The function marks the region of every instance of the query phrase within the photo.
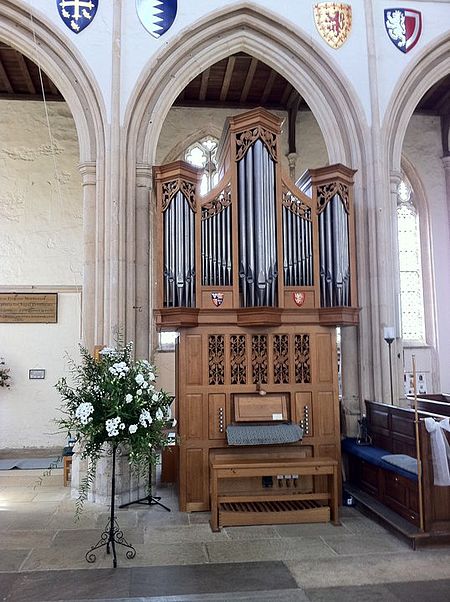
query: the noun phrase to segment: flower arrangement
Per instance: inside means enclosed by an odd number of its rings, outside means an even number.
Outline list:
[[[134,360],[132,356],[133,343],[123,346],[103,348],[95,359],[84,347],[80,347],[82,364],[78,366],[71,359],[71,371],[74,384],[70,386],[65,378],[61,378],[55,386],[63,398],[63,418],[57,421],[60,428],[75,434],[80,444],[81,457],[90,459],[87,475],[81,480],[76,515],[80,514],[95,476],[96,466],[106,444],[116,446],[122,445],[127,448],[131,465],[139,474],[147,471],[150,464],[156,463],[159,449],[167,445],[167,436],[164,429],[169,418],[171,398],[166,392],[155,388],[156,375],[155,368],[147,360]]]
[[[10,386],[10,376],[9,372],[10,372],[9,368],[5,368],[5,362],[3,358],[0,358],[0,387],[2,387],[9,388]]]

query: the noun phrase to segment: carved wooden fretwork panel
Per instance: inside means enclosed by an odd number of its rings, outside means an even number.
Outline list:
[[[273,340],[273,354],[274,376],[274,384],[282,384],[289,383],[290,378],[289,371],[289,339],[288,335],[274,335]]]
[[[246,359],[246,339],[245,335],[232,335],[230,338],[230,350],[231,372],[231,385],[242,384],[246,384],[247,380]]]
[[[208,338],[208,350],[209,382],[210,385],[223,385],[225,378],[224,374],[225,372],[225,357],[224,350],[225,352],[224,335],[210,335]]]
[[[180,179],[162,183],[162,211],[164,212],[167,208],[175,195],[179,190],[182,193],[189,205],[192,211],[196,212],[195,186],[193,183]]]
[[[261,139],[274,161],[277,162],[276,142],[277,138],[277,135],[259,126],[257,127],[237,134],[236,139],[236,161],[238,161],[244,157],[250,147],[257,139]]]
[[[201,219],[204,220],[214,215],[216,215],[222,211],[231,204],[231,184],[228,184],[213,200],[201,206]]]
[[[319,215],[323,211],[330,200],[332,200],[335,195],[339,196],[343,204],[343,206],[347,214],[349,214],[349,187],[342,183],[336,183],[336,182],[317,187],[317,212]]]
[[[302,200],[297,197],[285,186],[283,186],[282,193],[282,204],[290,211],[294,214],[307,220],[311,222],[311,209]]]
[[[295,383],[311,383],[311,369],[310,346],[310,338],[308,334],[304,334],[302,335],[295,335],[294,353],[295,371]]]
[[[256,384],[260,383],[265,385],[268,381],[268,357],[267,359],[268,344],[266,335],[252,335],[252,382]]]

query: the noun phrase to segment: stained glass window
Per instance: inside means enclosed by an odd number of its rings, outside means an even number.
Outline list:
[[[193,165],[204,169],[204,171],[201,182],[201,187],[200,192],[203,195],[210,191],[218,182],[218,177],[216,157],[217,148],[218,144],[218,140],[210,136],[207,136],[196,142],[189,147],[185,154],[185,160]]]
[[[424,304],[423,299],[423,288],[421,258],[420,230],[419,217],[414,201],[414,194],[408,181],[404,178],[398,187],[398,202],[397,207],[398,229],[401,310],[402,324],[402,336],[404,340],[425,342]]]

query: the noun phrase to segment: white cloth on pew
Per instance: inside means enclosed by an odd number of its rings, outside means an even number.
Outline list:
[[[434,473],[434,484],[440,486],[450,486],[450,446],[443,431],[445,430],[450,432],[450,419],[448,417],[438,422],[432,418],[425,418],[425,427],[430,434],[430,438]]]

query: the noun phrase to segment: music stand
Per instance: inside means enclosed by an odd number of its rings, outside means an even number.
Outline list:
[[[171,509],[159,501],[162,498],[159,496],[153,496],[151,492],[152,492],[152,465],[150,462],[149,467],[148,482],[149,494],[146,496],[120,505],[119,508],[123,508],[133,504],[152,505],[156,505],[160,506],[170,513]]]

